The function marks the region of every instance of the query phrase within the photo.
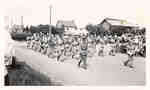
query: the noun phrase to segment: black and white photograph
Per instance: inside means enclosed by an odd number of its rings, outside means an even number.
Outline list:
[[[3,5],[0,4],[4,9],[3,18],[3,27],[0,34],[5,36],[5,43],[6,41],[4,52],[4,86],[146,86],[146,34],[147,28],[145,27],[145,23],[142,9],[144,8],[140,7],[142,0],[123,0],[125,1],[119,0],[61,0],[5,0]]]

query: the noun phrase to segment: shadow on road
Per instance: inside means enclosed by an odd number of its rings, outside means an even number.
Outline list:
[[[11,68],[13,67],[7,67],[8,73],[8,74],[5,78],[5,86],[28,86],[26,85],[33,86],[41,86],[39,85],[45,86],[43,85],[48,86],[61,86],[61,84],[58,84],[57,82],[57,84],[51,81],[50,78],[49,78],[46,76],[37,71],[34,70],[24,62],[16,62],[16,63],[15,67]]]

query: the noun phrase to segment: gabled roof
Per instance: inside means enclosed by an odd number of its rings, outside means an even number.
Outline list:
[[[62,25],[66,27],[72,27],[76,28],[77,27],[74,21],[72,20],[70,21],[58,20],[56,25]]]
[[[118,19],[106,18],[101,22],[103,23],[105,21],[112,25],[113,26],[120,26],[133,27],[138,27],[138,25],[127,21],[127,20]]]

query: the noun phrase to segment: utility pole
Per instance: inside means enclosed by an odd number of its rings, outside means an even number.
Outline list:
[[[22,28],[21,32],[23,32],[24,27],[23,20],[23,16],[21,16],[21,30]]]
[[[52,30],[51,23],[52,11],[52,5],[49,6],[50,14],[50,21],[49,30],[49,34],[51,38],[51,32]]]
[[[9,17],[8,16],[4,16],[4,24],[6,29],[8,30],[9,28]]]
[[[21,16],[21,25],[23,25],[23,16]]]
[[[11,16],[10,19],[10,24],[11,30],[10,28],[12,34],[13,31],[14,33],[14,25],[13,16]]]

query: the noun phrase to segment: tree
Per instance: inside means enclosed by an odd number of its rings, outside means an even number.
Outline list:
[[[30,29],[31,33],[35,33],[40,31],[39,30],[37,26],[31,26]]]
[[[86,25],[86,30],[91,34],[95,34],[97,31],[97,26],[95,25],[90,24]]]

